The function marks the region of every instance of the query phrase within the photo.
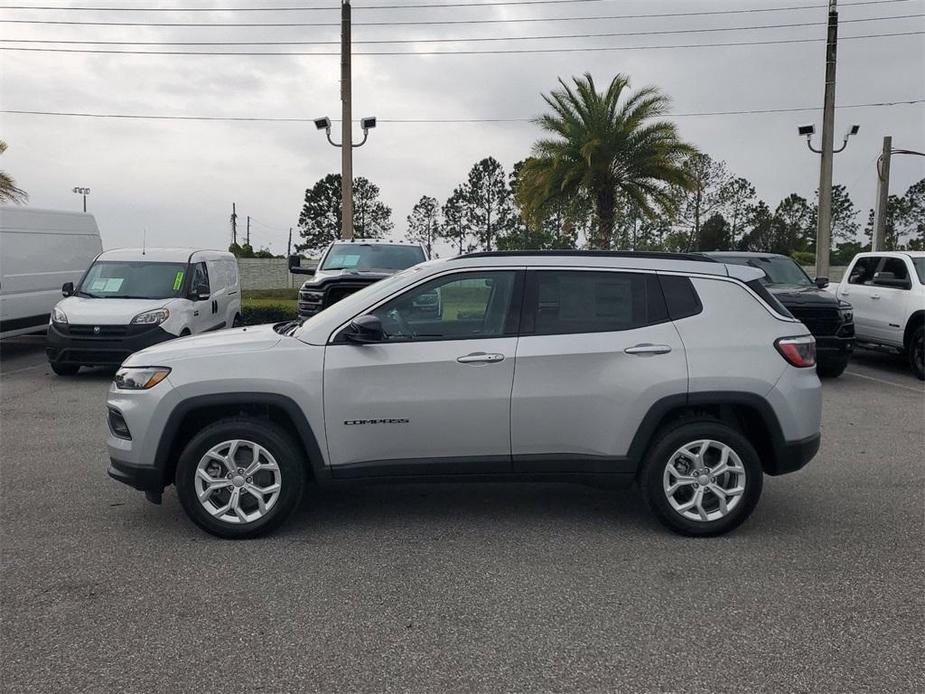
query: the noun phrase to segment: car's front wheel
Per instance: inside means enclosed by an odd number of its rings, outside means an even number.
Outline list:
[[[244,417],[221,420],[206,427],[189,441],[178,460],[175,480],[179,499],[188,516],[203,529],[215,535],[232,539],[244,539],[266,533],[279,526],[297,506],[302,495],[306,476],[303,452],[286,431],[267,420]]]
[[[817,373],[822,378],[834,378],[840,376],[847,368],[849,361],[848,357],[833,357],[818,361],[817,366]]]
[[[62,376],[71,376],[77,374],[81,366],[74,364],[70,364],[53,362],[49,362],[53,372],[57,375]]]
[[[763,474],[759,458],[754,448],[740,431],[714,420],[699,420],[686,422],[662,431],[650,448],[640,474],[640,487],[647,504],[662,524],[678,533],[691,536],[711,536],[725,533],[737,527],[746,520],[756,506],[762,490]]]

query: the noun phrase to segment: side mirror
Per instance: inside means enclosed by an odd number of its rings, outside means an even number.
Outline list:
[[[191,298],[195,301],[207,301],[210,297],[210,288],[206,285],[200,285],[193,289]]]
[[[367,314],[356,318],[351,323],[348,331],[344,333],[345,339],[351,342],[359,344],[365,344],[376,343],[384,341],[385,336],[380,319],[376,316]]]
[[[289,272],[293,274],[310,275],[315,275],[315,268],[305,268],[301,267],[301,257],[294,254],[288,257],[288,266]]]
[[[817,277],[814,281],[816,287],[820,289],[826,288],[830,283],[829,279],[825,277]]]
[[[71,297],[74,293],[74,286],[73,282],[68,282],[63,284],[62,289],[62,297]]]

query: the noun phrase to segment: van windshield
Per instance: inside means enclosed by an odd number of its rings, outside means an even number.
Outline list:
[[[183,284],[187,267],[186,263],[135,261],[97,261],[90,268],[76,293],[80,296],[98,298],[166,299],[177,296]]]
[[[391,271],[402,270],[417,264],[425,260],[423,251],[419,246],[352,243],[334,245],[328,253],[320,270],[339,270],[344,269],[362,271],[386,270]]]

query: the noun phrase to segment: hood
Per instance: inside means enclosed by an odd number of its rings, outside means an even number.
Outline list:
[[[71,296],[60,301],[57,305],[66,314],[69,323],[79,325],[83,324],[106,325],[128,325],[132,319],[140,313],[169,306],[174,299],[130,299],[108,298],[94,298]]]
[[[131,355],[124,363],[128,366],[153,366],[166,365],[175,360],[232,353],[255,352],[272,348],[284,338],[274,331],[272,324],[208,332],[198,335],[170,340],[142,350]]]
[[[317,271],[311,280],[306,281],[303,286],[316,286],[335,281],[348,281],[352,280],[374,282],[393,275],[397,271],[383,270],[354,270],[347,269]]]
[[[771,285],[766,287],[783,305],[802,305],[837,306],[839,302],[835,295],[825,289],[821,289],[815,286],[793,285]]]

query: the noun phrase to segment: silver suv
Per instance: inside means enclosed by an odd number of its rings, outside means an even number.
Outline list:
[[[680,254],[558,252],[479,253],[417,265],[353,294],[300,325],[248,327],[177,340],[138,352],[124,361],[108,394],[110,475],[160,502],[163,489],[173,483],[186,514],[205,531],[231,539],[255,536],[278,526],[296,508],[308,479],[321,485],[345,482],[496,481],[564,481],[627,485],[636,481],[652,512],[668,528],[686,535],[717,535],[741,525],[758,502],[764,477],[800,470],[816,453],[820,440],[821,396],[812,335],[763,288],[761,270]],[[439,311],[421,311],[420,296],[437,294]]]

